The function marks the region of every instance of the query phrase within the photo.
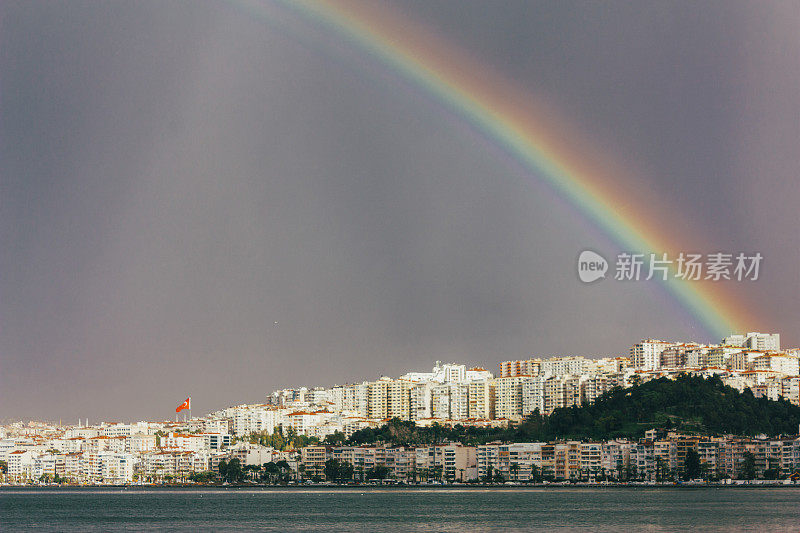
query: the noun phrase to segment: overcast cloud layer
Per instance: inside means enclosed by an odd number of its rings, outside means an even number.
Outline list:
[[[616,254],[608,240],[547,188],[509,164],[495,148],[427,96],[316,23],[275,4],[266,4],[264,21],[231,4],[192,2],[22,2],[0,5],[0,418],[168,418],[176,405],[191,393],[196,413],[260,399],[277,387],[351,382],[430,367],[436,359],[481,364],[494,371],[498,361],[535,355],[619,355],[643,337],[713,341],[655,284],[581,283],[575,275],[575,258],[585,248]],[[741,305],[758,310],[789,345],[799,344],[800,186],[800,5],[783,2],[437,2],[399,2],[399,7],[555,106],[611,157],[641,171],[641,186],[655,191],[679,221],[708,236],[710,250],[761,251],[766,259],[760,282],[738,285]]]

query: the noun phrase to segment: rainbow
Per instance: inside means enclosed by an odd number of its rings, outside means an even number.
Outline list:
[[[329,28],[421,88],[458,115],[482,135],[507,153],[533,177],[546,182],[553,191],[577,209],[583,217],[611,238],[622,250],[647,254],[668,252],[672,258],[679,250],[701,250],[691,238],[675,239],[668,234],[669,226],[661,222],[674,218],[657,199],[649,198],[632,175],[593,151],[590,143],[582,142],[578,133],[567,129],[566,122],[524,90],[433,33],[424,30],[419,24],[383,3],[354,0],[286,0],[285,6]],[[680,281],[669,275],[668,280],[660,282],[710,339],[718,339],[735,331],[750,331],[758,322],[722,283]],[[264,5],[257,2],[238,2],[250,12],[269,16]]]

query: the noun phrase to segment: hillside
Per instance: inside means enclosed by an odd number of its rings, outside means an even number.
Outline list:
[[[530,416],[516,431],[518,437],[535,437],[539,440],[558,438],[582,438],[605,439],[620,437],[637,438],[642,436],[645,430],[655,427],[702,434],[771,435],[797,433],[800,422],[800,407],[785,400],[773,401],[763,398],[755,398],[749,388],[742,393],[726,385],[717,377],[707,379],[687,375],[671,380],[664,378],[626,389],[616,389],[604,395],[593,404],[577,408],[557,409],[550,417]]]
[[[557,409],[549,417],[535,413],[520,424],[506,429],[486,429],[458,426],[452,428],[435,425],[431,427],[416,427],[413,422],[405,422],[396,419],[378,429],[367,428],[354,433],[348,440],[349,445],[382,442],[399,445],[418,445],[454,441],[470,444],[478,444],[496,440],[526,442],[565,439],[587,439],[604,440],[616,438],[638,438],[643,436],[645,431],[652,428],[674,429],[689,433],[704,434],[768,435],[797,434],[800,423],[800,407],[783,400],[773,401],[763,398],[755,398],[749,388],[743,393],[723,384],[719,378],[705,379],[701,377],[682,376],[674,380],[663,378],[625,389],[616,389],[602,396],[593,404],[585,406]],[[337,443],[345,440],[340,436]]]

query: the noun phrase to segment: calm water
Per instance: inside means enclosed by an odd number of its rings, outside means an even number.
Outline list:
[[[3,531],[30,530],[86,531],[199,530],[233,531],[252,530],[305,531],[317,530],[340,531],[432,531],[521,530],[604,531],[636,530],[657,531],[703,530],[716,531],[800,531],[800,488],[640,488],[584,489],[580,488],[458,489],[364,489],[221,490],[121,490],[117,489],[31,490],[0,490],[0,527]]]

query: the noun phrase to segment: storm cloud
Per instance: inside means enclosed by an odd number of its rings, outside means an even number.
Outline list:
[[[583,248],[615,254],[610,240],[538,180],[510,164],[495,147],[439,103],[335,33],[287,7],[265,2],[260,17],[232,2],[35,2],[3,2],[0,19],[0,418],[164,418],[190,393],[197,413],[260,399],[276,387],[329,385],[430,368],[435,360],[458,360],[495,369],[498,361],[535,355],[620,355],[642,337],[710,341],[686,313],[653,283],[579,283],[574,260]],[[701,233],[711,250],[760,251],[765,258],[761,281],[732,288],[790,345],[797,345],[800,176],[800,7],[783,2],[424,2],[396,2],[399,8],[558,109],[608,156],[640,171],[641,187],[653,191],[673,213],[676,231]]]

